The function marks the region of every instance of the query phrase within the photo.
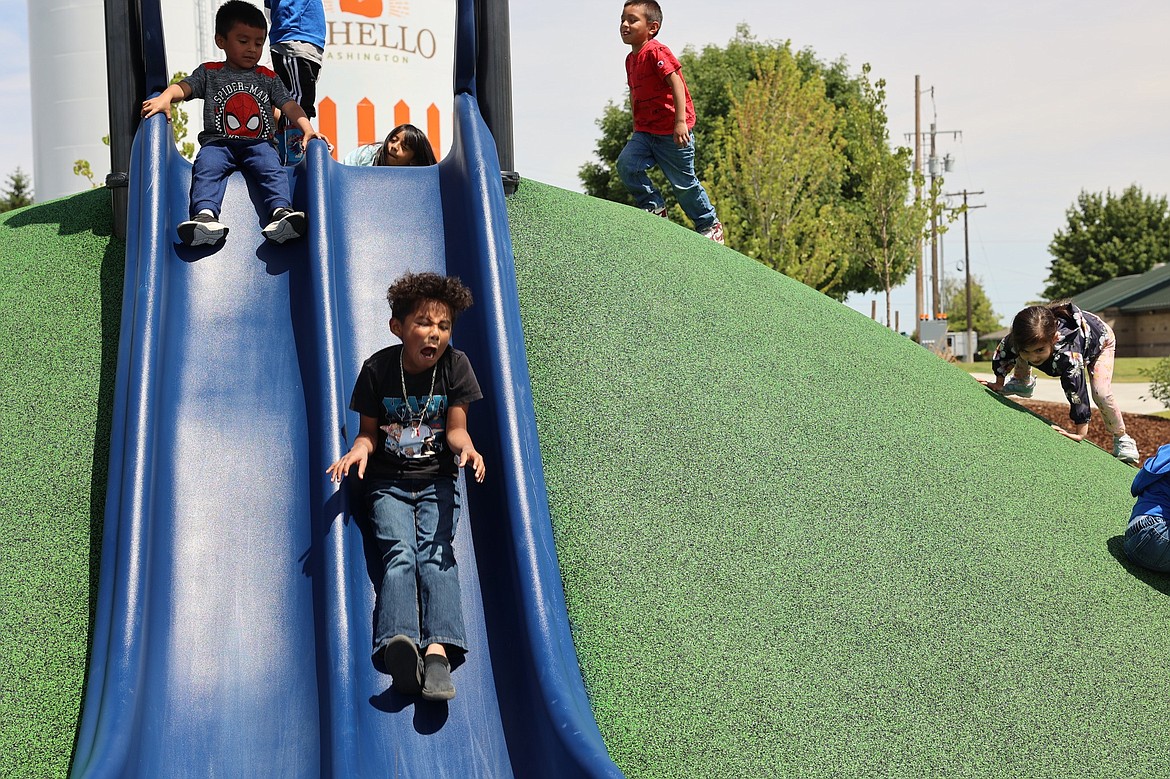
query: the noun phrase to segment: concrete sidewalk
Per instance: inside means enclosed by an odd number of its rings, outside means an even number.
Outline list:
[[[1121,411],[1128,413],[1151,414],[1167,410],[1163,404],[1149,396],[1149,383],[1120,383],[1114,382],[1112,386],[1113,394]],[[1037,375],[1037,384],[1031,399],[1053,402],[1068,403],[1059,380],[1043,375]],[[975,373],[971,377],[984,381],[991,381],[995,378],[993,374]]]

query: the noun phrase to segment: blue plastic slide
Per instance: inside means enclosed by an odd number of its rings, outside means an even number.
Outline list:
[[[586,698],[570,638],[547,508],[519,318],[508,229],[494,143],[478,112],[472,88],[455,95],[455,144],[440,166],[402,169],[348,168],[334,163],[321,142],[311,143],[307,161],[291,173],[295,204],[307,211],[310,235],[279,247],[263,241],[260,216],[240,175],[232,176],[221,219],[231,230],[221,247],[192,249],[179,244],[174,226],[187,216],[190,165],[178,155],[163,116],[143,122],[133,149],[125,286],[101,572],[86,695],[72,771],[73,777],[528,777],[621,776],[607,756]],[[350,447],[359,421],[346,405],[361,360],[391,342],[386,286],[407,269],[457,274],[472,288],[477,304],[458,321],[454,343],[469,353],[486,397],[471,406],[470,429],[490,469],[485,485],[469,485],[456,543],[471,652],[453,674],[459,695],[449,703],[429,703],[393,693],[370,659],[376,561],[365,538],[360,502],[327,480],[325,467]]]

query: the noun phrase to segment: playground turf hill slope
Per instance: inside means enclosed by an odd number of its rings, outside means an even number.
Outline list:
[[[1098,450],[1062,439],[1033,417],[998,402],[961,372],[825,297],[674,225],[629,209],[526,181],[509,204],[538,421],[562,569],[579,658],[607,746],[629,777],[764,776],[1161,777],[1170,751],[1157,726],[1168,719],[1165,672],[1169,580],[1129,569],[1115,558],[1133,472]],[[109,237],[108,193],[99,190],[0,216],[0,463],[0,666],[0,777],[58,777],[66,773],[81,701],[91,593],[96,581],[124,247]]]
[[[109,193],[102,189],[0,215],[0,473],[0,692],[0,777],[65,777],[80,711],[87,652],[92,592],[96,591],[109,436],[109,411],[115,365],[124,255],[124,244],[110,238]]]
[[[844,306],[678,226],[629,208],[526,181],[509,203],[524,328],[557,546],[577,650],[601,731],[616,763],[631,777],[972,777],[1165,776],[1170,744],[1154,727],[1170,717],[1166,658],[1170,650],[1170,579],[1132,570],[1117,559],[1134,471],[1090,444],[1070,442],[1027,413],[1007,406],[957,369]]]

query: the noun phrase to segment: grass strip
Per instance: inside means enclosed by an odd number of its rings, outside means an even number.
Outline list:
[[[109,413],[115,367],[125,245],[111,237],[110,194],[104,189],[20,209],[0,217],[0,406],[0,517],[0,668],[0,777],[58,777],[66,775],[80,712],[93,599],[96,592],[110,425]]]

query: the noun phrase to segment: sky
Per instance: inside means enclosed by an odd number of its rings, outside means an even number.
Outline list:
[[[922,129],[961,132],[936,136],[938,155],[950,154],[956,164],[945,180],[945,192],[977,191],[969,217],[970,265],[1005,325],[1028,302],[1040,299],[1051,260],[1046,248],[1081,191],[1118,193],[1134,183],[1156,197],[1170,194],[1170,32],[1170,4],[1162,0],[985,0],[981,3],[843,0],[830,4],[768,0],[665,0],[661,40],[677,53],[689,46],[725,45],[745,22],[758,40],[789,41],[797,49],[811,48],[823,61],[845,57],[853,73],[869,62],[873,78],[886,80],[891,143],[909,145],[914,131],[915,75],[921,76]],[[510,7],[516,166],[522,177],[580,192],[577,169],[592,158],[599,132],[596,122],[607,102],[625,99],[624,47],[617,33],[621,2],[554,3],[512,0]],[[8,117],[0,147],[0,176],[6,178],[18,166],[31,173],[32,151],[29,98],[26,0],[0,0],[0,44],[9,55],[0,60],[0,115]],[[942,275],[961,278],[964,257],[962,220],[942,240]],[[913,276],[892,297],[903,330],[908,330],[916,315]],[[868,315],[874,299],[884,322],[884,300],[881,294],[852,295],[847,304]]]

